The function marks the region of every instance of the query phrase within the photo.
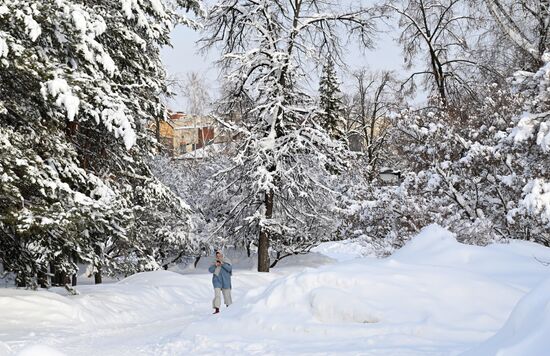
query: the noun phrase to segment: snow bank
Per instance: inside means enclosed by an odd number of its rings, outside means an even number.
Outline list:
[[[467,245],[457,242],[454,234],[435,224],[425,228],[403,248],[395,252],[390,258],[401,262],[440,268],[448,268],[471,272],[518,288],[525,292],[529,291],[533,288],[550,272],[549,268],[540,264],[537,260],[550,261],[550,249],[539,244],[525,241],[512,241],[508,243],[497,243],[486,246],[477,246]]]
[[[379,350],[381,354],[426,354],[449,355],[464,351],[492,336],[506,321],[510,312],[522,297],[548,275],[549,270],[535,260],[533,256],[550,260],[550,249],[535,244],[520,242],[482,247],[464,245],[456,241],[453,234],[434,224],[426,228],[397,253],[386,259],[363,258],[303,271],[275,281],[267,287],[252,289],[243,299],[219,316],[218,334],[225,335],[218,339],[208,336],[212,326],[210,322],[193,322],[192,330],[206,338],[208,346],[220,346],[241,334],[252,335],[264,340],[270,351],[276,353],[302,353],[304,343],[312,349],[325,350],[326,336],[330,335],[331,352],[338,353],[365,350]],[[193,352],[205,352],[204,347],[195,345]],[[401,345],[407,345],[405,352]]]
[[[5,289],[0,289],[0,307],[3,323],[13,323],[13,325],[20,323],[37,323],[41,325],[47,325],[79,321],[80,310],[70,299],[47,291],[36,291]]]
[[[18,356],[64,356],[66,355],[48,346],[42,345],[32,345],[34,346],[27,347],[20,352],[19,351]]]
[[[77,287],[81,295],[68,296],[63,288],[54,288],[50,291],[32,291],[8,288],[0,289],[0,355],[56,355],[54,350],[70,355],[143,355],[157,354],[156,351],[139,351],[149,343],[154,346],[157,341],[174,330],[185,326],[193,320],[210,316],[212,293],[211,276],[202,269],[202,274],[180,274],[168,271],[160,271],[141,273],[129,277],[117,283],[97,285],[85,285]],[[282,276],[276,273],[267,275],[244,271],[240,271],[233,281],[235,289],[234,296],[238,299],[244,291],[263,284]]]
[[[377,355],[457,355],[466,351],[465,356],[511,355],[543,355],[550,347],[547,337],[550,333],[550,269],[536,260],[550,261],[550,248],[522,241],[483,247],[459,244],[449,231],[434,225],[426,228],[399,251],[386,259],[354,258],[340,263],[319,254],[289,257],[269,274],[253,272],[254,263],[245,255],[227,253],[236,260],[233,276],[233,304],[217,315],[211,315],[212,288],[210,275],[205,270],[211,262],[211,258],[202,259],[196,269],[181,269],[185,274],[163,271],[137,274],[117,283],[79,287],[80,296],[64,296],[49,292],[35,292],[11,289],[0,289],[0,354],[16,355],[20,352],[43,354],[57,350],[66,354],[107,355],[214,355],[223,350],[224,355],[362,354]],[[346,259],[352,255],[353,245],[323,246],[329,254],[335,252]]]
[[[92,285],[77,287],[81,295],[73,296],[61,295],[47,291],[33,291],[14,289],[0,289],[0,341],[14,352],[22,351],[24,355],[48,355],[37,351],[41,347],[48,347],[61,350],[69,354],[103,354],[93,348],[87,352],[80,350],[82,343],[89,344],[96,330],[107,329],[122,330],[130,328],[128,333],[138,335],[138,327],[155,321],[171,319],[175,316],[185,317],[196,309],[196,301],[211,293],[210,280],[201,276],[184,276],[176,273],[163,271],[136,274],[117,283],[96,286]],[[19,350],[22,346],[35,345],[35,348]],[[50,337],[60,332],[65,337]],[[52,289],[65,295],[64,289]],[[68,344],[66,339],[74,341]],[[120,341],[124,343],[125,336]]]
[[[367,256],[375,256],[375,252],[371,245],[360,240],[356,239],[350,239],[346,240],[333,242],[325,242],[314,248],[310,251],[325,255],[338,261],[346,261]]]
[[[540,356],[550,354],[550,277],[521,299],[521,300],[514,309],[506,323],[498,333],[483,343],[462,355],[465,356],[483,356],[487,355],[510,356],[522,355],[523,356]]]

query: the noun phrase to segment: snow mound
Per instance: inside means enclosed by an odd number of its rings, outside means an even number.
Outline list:
[[[456,355],[466,352],[466,356],[543,356],[550,347],[547,337],[550,333],[550,268],[539,261],[550,261],[550,248],[522,241],[480,247],[464,245],[456,241],[454,235],[439,226],[433,225],[427,227],[392,256],[382,259],[369,257],[337,262],[319,253],[285,258],[269,274],[253,272],[254,263],[248,256],[228,253],[235,262],[233,274],[233,305],[211,316],[212,278],[205,268],[213,262],[211,257],[201,259],[196,269],[186,268],[184,274],[163,271],[140,273],[113,284],[78,286],[79,296],[64,296],[50,292],[36,292],[12,289],[0,289],[0,354],[15,355],[19,352],[45,356],[54,352],[43,347],[51,347],[69,355],[215,355],[222,351],[228,355],[267,354],[271,355],[348,354],[434,356]],[[333,248],[341,252],[350,246]],[[58,293],[67,293],[62,289],[52,289]]]
[[[490,245],[485,247],[465,245],[458,242],[453,234],[436,224],[424,229],[398,252],[385,259],[361,258],[305,270],[274,281],[266,287],[253,289],[234,305],[219,316],[220,323],[216,326],[221,334],[234,336],[234,330],[247,334],[259,335],[278,344],[289,338],[299,338],[305,342],[318,343],[327,335],[331,335],[333,353],[347,351],[346,345],[353,343],[356,350],[379,344],[407,355],[427,354],[426,345],[438,345],[437,355],[458,354],[487,339],[500,329],[520,299],[548,275],[548,268],[540,264],[533,256],[550,261],[550,249],[539,245],[523,242]],[[207,336],[212,325],[208,323],[198,322],[193,324],[193,331]],[[292,353],[300,350],[286,348],[278,351]],[[407,351],[398,348],[404,344],[408,345]]]
[[[375,255],[374,251],[370,245],[358,239],[348,239],[348,240],[329,242],[325,242],[314,248],[310,251],[322,254],[338,261],[346,261],[367,256],[373,256]]]
[[[32,345],[34,346],[27,347],[22,350],[18,353],[18,356],[65,356],[65,354],[58,351],[48,346],[44,345]]]
[[[41,324],[46,325],[54,323],[59,323],[76,322],[80,321],[80,311],[70,300],[64,297],[50,292],[44,291],[15,290],[9,289],[0,289],[0,309],[2,312],[2,319],[6,322],[14,321],[14,323],[31,323],[39,320]]]
[[[374,323],[380,321],[380,316],[366,308],[364,301],[358,297],[346,293],[337,288],[318,288],[311,292],[310,299],[311,311],[315,319],[325,323]]]
[[[510,356],[522,355],[523,356],[536,356],[547,355],[550,351],[550,278],[543,282],[529,293],[523,297],[513,310],[506,323],[498,333],[483,343],[468,352],[461,355],[465,356],[483,356],[487,355]]]
[[[451,268],[483,275],[490,279],[508,284],[527,292],[540,283],[541,273],[545,268],[536,260],[550,261],[550,248],[531,242],[515,240],[508,243],[496,243],[485,246],[476,246],[459,243],[454,234],[436,224],[432,224],[426,227],[401,249],[388,258],[404,263],[442,268]]]
[[[16,327],[21,324],[34,324],[37,329],[54,325],[66,325],[79,324],[84,328],[93,328],[106,323],[118,325],[171,316],[176,311],[182,312],[190,304],[194,302],[197,294],[201,295],[210,290],[210,280],[203,280],[166,271],[157,271],[136,274],[114,284],[102,285],[100,289],[93,286],[82,286],[78,288],[82,295],[72,296],[65,296],[47,291],[39,291],[4,289],[0,291],[0,309],[4,325]],[[64,289],[56,289],[60,293],[64,293]]]

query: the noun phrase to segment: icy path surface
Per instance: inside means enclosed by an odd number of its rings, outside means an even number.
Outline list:
[[[541,262],[550,261],[550,249],[526,242],[481,247],[460,245],[448,231],[436,226],[430,226],[394,255],[386,259],[350,258],[356,246],[349,244],[320,246],[316,251],[334,256],[346,256],[338,262],[318,254],[286,260],[270,274],[257,274],[243,261],[237,261],[233,279],[235,304],[216,315],[211,315],[212,286],[206,268],[209,261],[203,261],[195,271],[167,272],[163,271],[138,274],[119,282],[97,286],[80,286],[80,296],[67,296],[50,292],[37,292],[0,288],[0,355],[209,355],[407,355],[544,356],[550,347],[550,267]]]

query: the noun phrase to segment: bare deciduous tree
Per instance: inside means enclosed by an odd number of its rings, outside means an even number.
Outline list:
[[[534,71],[543,65],[542,56],[550,47],[550,0],[484,0],[483,2],[492,19],[500,30],[502,37],[506,39],[519,49],[522,56],[528,58],[525,69]],[[472,2],[475,8],[478,2]],[[497,50],[502,46],[494,46]]]
[[[192,115],[204,115],[208,113],[210,109],[211,99],[208,86],[206,84],[206,78],[201,74],[197,72],[188,72],[185,79],[182,83],[181,90],[187,102],[187,112]]]
[[[404,59],[409,68],[414,64],[414,59],[419,55],[423,56],[427,65],[425,69],[412,74],[405,83],[409,86],[410,90],[414,90],[415,86],[414,80],[416,76],[424,76],[429,87],[434,91],[444,107],[448,104],[452,95],[464,89],[469,90],[468,80],[457,67],[461,65],[472,65],[477,64],[465,56],[468,48],[464,33],[469,17],[460,6],[461,0],[409,0],[403,6],[397,5],[402,2],[390,1],[387,6],[392,9],[400,15],[399,24],[402,30],[399,40],[403,47],[405,57]]]
[[[391,124],[389,116],[392,109],[396,109],[397,105],[400,100],[397,94],[397,82],[390,71],[370,72],[363,68],[353,73],[352,75],[354,82],[354,93],[350,104],[351,108],[348,117],[348,135],[354,136],[359,139],[361,150],[365,153],[365,157],[368,169],[367,176],[370,181],[373,178],[375,173],[379,168],[384,155],[386,142],[386,137]]]

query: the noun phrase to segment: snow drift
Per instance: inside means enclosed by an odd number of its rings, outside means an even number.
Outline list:
[[[503,327],[497,334],[478,346],[461,356],[493,355],[504,356],[514,356],[518,355],[529,356],[539,356],[550,354],[550,277],[520,300]]]
[[[318,256],[291,258],[268,274],[259,274],[246,268],[234,270],[234,304],[217,315],[210,315],[212,293],[209,274],[204,273],[208,260],[196,270],[181,274],[163,271],[138,274],[114,284],[79,287],[81,295],[68,297],[49,292],[35,292],[7,289],[0,291],[0,353],[15,354],[22,351],[29,355],[39,349],[78,355],[150,355],[217,354],[222,348],[229,355],[258,354],[299,354],[446,355],[488,356],[539,355],[550,346],[545,336],[550,332],[550,296],[549,268],[537,261],[550,261],[550,248],[522,241],[483,247],[459,244],[451,233],[434,225],[426,228],[399,251],[386,259],[346,257],[346,261],[338,263]],[[342,249],[332,245],[331,252],[349,250],[349,246]]]
[[[542,246],[526,242],[493,245],[485,247],[464,245],[457,242],[453,234],[434,224],[426,228],[402,249],[387,259],[364,258],[302,271],[277,280],[266,287],[250,290],[240,302],[220,316],[221,323],[217,328],[223,336],[219,338],[208,337],[211,321],[200,321],[193,323],[190,329],[208,339],[207,345],[220,345],[242,335],[256,335],[270,347],[261,347],[265,352],[282,353],[301,353],[329,348],[334,353],[355,353],[369,350],[368,354],[445,355],[457,354],[492,336],[506,321],[510,312],[522,297],[548,275],[549,269],[538,263],[534,256],[550,260],[550,250]],[[202,346],[188,345],[196,352],[209,352]]]

